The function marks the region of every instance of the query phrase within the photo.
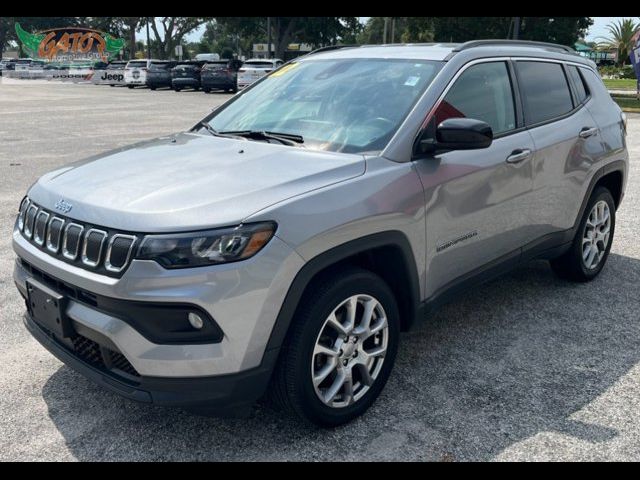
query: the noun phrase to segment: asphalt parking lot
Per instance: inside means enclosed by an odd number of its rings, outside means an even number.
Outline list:
[[[99,388],[58,361],[28,335],[22,324],[23,302],[14,287],[11,274],[14,261],[10,240],[16,212],[24,192],[41,174],[53,168],[111,148],[190,127],[230,95],[214,93],[135,90],[86,85],[0,85],[0,388],[0,460],[315,460],[338,461],[379,460],[640,460],[640,181],[637,171],[640,160],[640,116],[630,116],[628,137],[632,161],[626,197],[618,214],[616,234],[608,264],[598,279],[583,286],[557,280],[545,262],[534,262],[467,294],[403,337],[396,367],[380,399],[364,417],[332,431],[309,429],[269,407],[258,406],[247,419],[222,419],[193,416],[183,411],[133,403]]]

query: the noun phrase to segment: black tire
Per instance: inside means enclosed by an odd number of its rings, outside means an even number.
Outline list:
[[[150,86],[149,88],[151,91],[155,91],[157,87],[154,86]]]
[[[397,304],[391,289],[380,277],[369,271],[357,268],[345,268],[327,273],[312,284],[302,298],[282,349],[270,388],[270,398],[277,405],[286,411],[293,412],[306,422],[324,427],[333,427],[348,422],[364,413],[374,402],[384,387],[394,364],[399,340],[399,316]],[[313,349],[328,317],[335,308],[352,296],[361,294],[373,297],[381,304],[387,318],[388,332],[387,349],[378,374],[363,396],[350,405],[338,408],[326,405],[318,396],[313,385],[312,374]]]
[[[210,93],[211,89],[209,88],[203,88],[203,92],[207,94]]]
[[[174,91],[179,92],[181,91],[181,88],[175,87],[174,86]]]
[[[132,85],[128,85],[129,90],[130,89],[133,89],[135,87]]]
[[[597,187],[592,194],[588,202],[570,248],[566,253],[559,257],[550,261],[551,266],[554,272],[561,278],[568,280],[579,282],[587,282],[593,280],[600,273],[606,262],[610,251],[614,236],[615,231],[616,209],[614,200],[609,190],[604,187]],[[602,201],[606,202],[609,210],[610,219],[609,235],[608,242],[603,254],[600,255],[597,265],[592,268],[588,268],[583,259],[582,248],[587,222],[592,211],[595,205]]]

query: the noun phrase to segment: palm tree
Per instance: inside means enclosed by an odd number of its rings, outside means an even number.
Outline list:
[[[615,49],[617,53],[617,57],[618,63],[625,64],[629,58],[630,53],[634,45],[632,40],[634,36],[640,29],[640,23],[636,23],[631,19],[622,19],[607,26],[610,36],[604,39],[602,46],[606,48]]]

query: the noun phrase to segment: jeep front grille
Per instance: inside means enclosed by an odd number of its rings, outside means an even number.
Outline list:
[[[58,259],[82,268],[114,277],[121,276],[131,259],[138,237],[134,234],[118,231],[70,219],[47,210],[30,201],[27,197],[21,205],[18,220],[18,227],[24,238],[43,251]]]

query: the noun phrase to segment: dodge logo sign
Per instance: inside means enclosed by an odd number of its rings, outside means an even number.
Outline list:
[[[65,199],[61,199],[55,204],[55,208],[63,213],[68,213],[72,208],[72,204],[69,203],[64,200]]]

